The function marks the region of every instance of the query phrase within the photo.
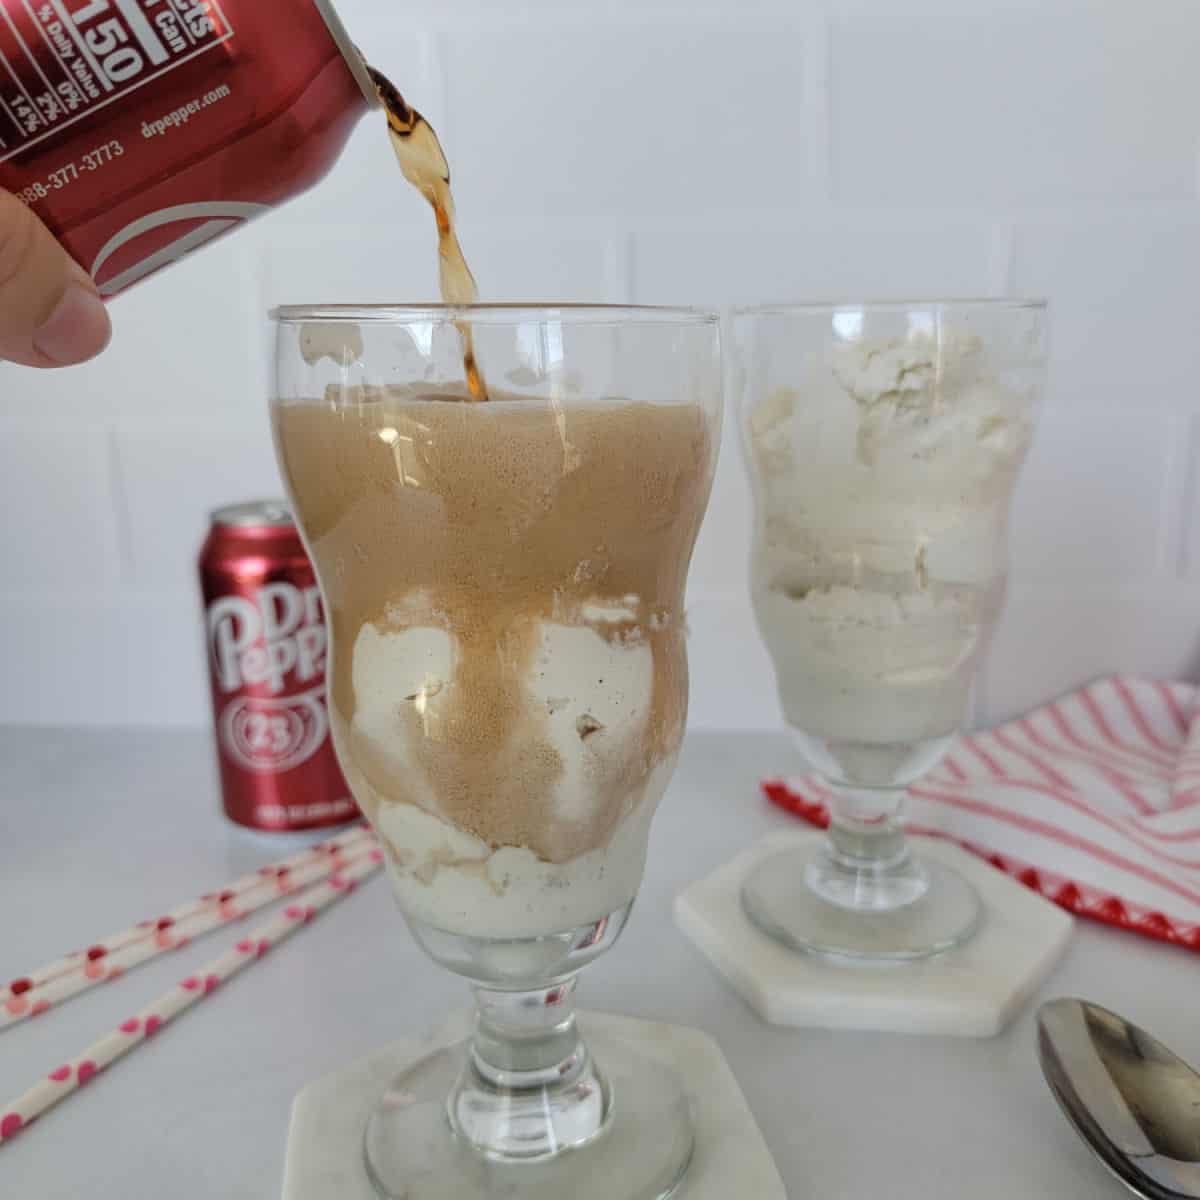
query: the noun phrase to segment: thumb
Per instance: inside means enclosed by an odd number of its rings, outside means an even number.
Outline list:
[[[9,193],[0,190],[0,358],[35,367],[67,366],[86,361],[104,349],[112,335],[108,313],[87,273],[74,261],[30,209]]]

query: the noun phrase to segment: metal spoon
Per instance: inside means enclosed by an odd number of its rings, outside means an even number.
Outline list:
[[[1038,1054],[1045,1078],[1069,1121],[1106,1166],[1134,1193],[1148,1200],[1200,1200],[1200,1075],[1140,1028],[1100,1006],[1077,999],[1059,999],[1043,1004],[1038,1013]]]

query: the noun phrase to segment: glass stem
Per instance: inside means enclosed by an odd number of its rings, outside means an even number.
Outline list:
[[[901,866],[909,856],[901,815],[905,793],[904,789],[874,789],[835,787],[833,793],[829,834],[834,860],[849,870],[878,871]]]
[[[872,911],[895,909],[919,899],[929,887],[923,868],[910,855],[902,821],[904,788],[854,788],[839,786],[833,788],[828,848],[822,861],[809,875],[809,885],[839,906]]]
[[[499,1159],[542,1159],[592,1140],[604,1129],[612,1110],[609,1087],[596,1068],[576,1025],[574,995],[578,976],[572,975],[549,986],[526,990],[474,989],[476,1004],[475,1027],[462,1075],[448,1102],[450,1121],[456,1132],[484,1154]]]

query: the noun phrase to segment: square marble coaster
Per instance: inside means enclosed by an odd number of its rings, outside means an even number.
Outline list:
[[[790,949],[759,930],[744,913],[739,896],[742,880],[757,861],[782,849],[816,847],[825,835],[817,831],[773,834],[677,896],[674,910],[679,926],[767,1022],[780,1025],[979,1037],[998,1034],[1046,977],[1065,949],[1073,927],[1073,917],[977,857],[939,839],[919,838],[919,854],[955,867],[976,887],[985,908],[982,927],[966,945],[941,956],[910,963],[861,964],[836,962]]]
[[[586,1011],[578,1017],[585,1037],[590,1029],[621,1037],[646,1056],[669,1062],[678,1072],[690,1095],[697,1143],[688,1173],[672,1200],[731,1200],[737,1196],[760,1200],[786,1200],[786,1192],[768,1150],[728,1064],[715,1041],[697,1029]],[[400,1041],[306,1086],[292,1104],[282,1200],[376,1200],[362,1161],[362,1134],[369,1111],[404,1064],[436,1046],[462,1039],[470,1026],[467,1013],[461,1013],[429,1041],[411,1040]],[[613,1197],[621,1197],[620,1180],[614,1180]]]

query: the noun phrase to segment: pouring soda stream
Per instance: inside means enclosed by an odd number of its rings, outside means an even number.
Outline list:
[[[427,120],[407,103],[395,86],[378,69],[368,67],[386,115],[392,147],[405,178],[424,196],[433,209],[437,226],[440,288],[443,302],[454,305],[470,305],[479,300],[477,284],[467,263],[458,237],[448,163],[437,134]],[[488,399],[486,384],[477,362],[471,328],[466,322],[457,325],[464,341],[464,372],[472,401]]]

